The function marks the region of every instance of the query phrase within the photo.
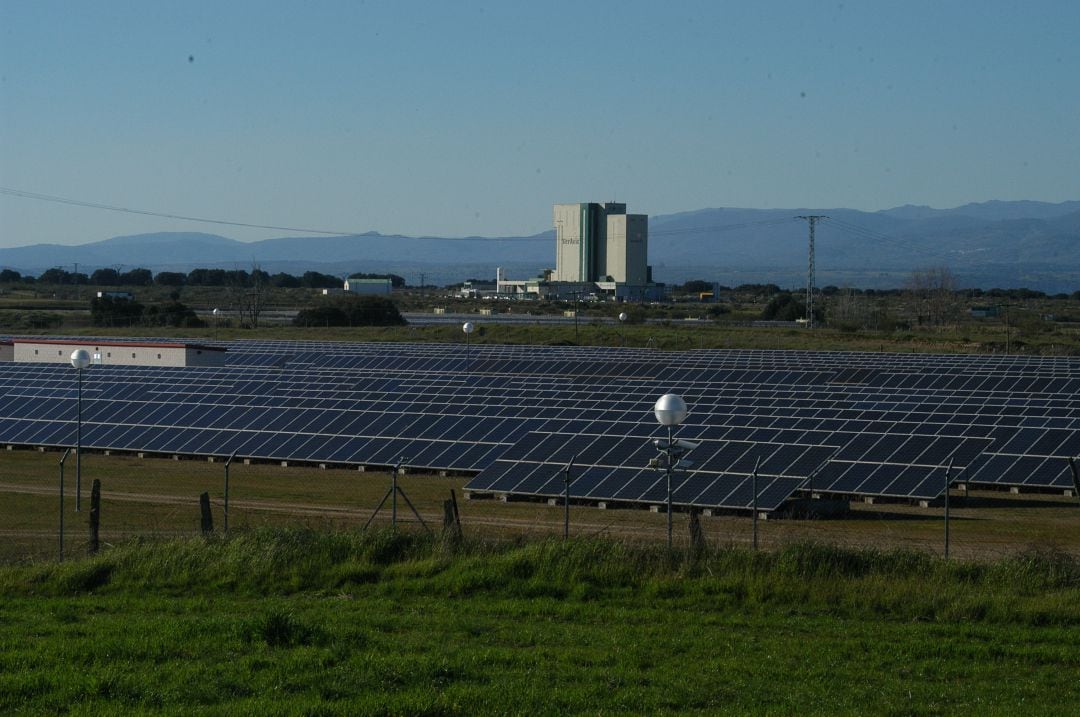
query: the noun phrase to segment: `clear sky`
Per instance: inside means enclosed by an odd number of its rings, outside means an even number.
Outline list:
[[[528,234],[549,229],[553,202],[625,200],[631,211],[655,214],[722,206],[881,209],[909,203],[945,207],[993,199],[1080,200],[1080,1],[878,2],[546,2],[176,1],[95,2],[0,0],[0,187],[150,211],[291,227],[451,236]],[[47,203],[0,194],[0,247],[46,242],[79,243],[151,231],[206,231],[248,241],[290,233],[216,226]]]

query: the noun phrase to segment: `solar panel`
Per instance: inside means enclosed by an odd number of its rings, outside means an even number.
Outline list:
[[[672,390],[685,396],[693,411],[679,434],[703,442],[678,494],[689,501],[714,500],[717,506],[743,504],[747,466],[760,456],[770,495],[793,491],[812,474],[815,489],[839,494],[933,497],[945,464],[952,458],[957,481],[1043,488],[1071,486],[1066,458],[1078,452],[1080,361],[1067,357],[966,356],[753,350],[665,352],[648,349],[473,345],[466,375],[462,345],[263,341],[218,343],[227,349],[226,366],[209,368],[95,366],[86,372],[83,390],[84,443],[92,448],[226,455],[236,450],[244,457],[388,466],[404,455],[415,467],[479,472],[477,486],[494,476],[508,483],[512,465],[527,458],[537,477],[558,467],[574,437],[582,436],[582,465],[588,461],[590,491],[652,501],[656,472],[645,467],[656,451],[648,442],[657,429],[650,412],[655,397]],[[74,372],[62,364],[0,364],[0,441],[10,444],[64,446],[74,441]],[[544,494],[552,489],[550,475],[529,489]]]

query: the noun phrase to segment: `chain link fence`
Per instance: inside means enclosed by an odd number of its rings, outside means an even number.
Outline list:
[[[565,515],[562,500],[536,501],[465,500],[468,477],[411,473],[406,466],[398,475],[395,492],[391,472],[234,460],[227,468],[224,459],[177,459],[167,456],[110,455],[84,451],[79,472],[72,454],[63,465],[64,489],[62,515],[60,483],[62,451],[0,450],[0,563],[60,557],[62,521],[64,557],[83,555],[90,549],[91,488],[99,480],[98,538],[103,549],[136,538],[164,539],[197,535],[207,529],[219,533],[273,526],[332,531],[396,525],[400,530],[441,530],[454,513],[447,504],[453,491],[463,532],[491,539],[563,536]],[[1032,549],[1053,548],[1080,556],[1080,506],[1074,496],[1044,494],[1015,495],[1004,492],[953,493],[950,518],[950,556],[958,558],[988,559]],[[938,555],[944,554],[945,526],[943,505],[853,503],[841,517],[769,517],[756,521],[756,543],[763,550],[802,541],[882,549],[911,549]],[[607,510],[571,498],[569,532],[571,537],[607,537],[620,540],[663,542],[667,540],[665,507]],[[754,546],[755,525],[748,514],[699,515],[700,540],[709,547]],[[690,514],[679,511],[674,515],[674,546],[687,549],[692,539]],[[226,472],[229,478],[226,514]]]

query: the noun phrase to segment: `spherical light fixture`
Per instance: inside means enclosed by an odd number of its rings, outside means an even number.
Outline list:
[[[678,395],[669,393],[662,396],[657,400],[654,407],[654,411],[657,421],[662,425],[672,427],[681,424],[688,414],[688,410],[686,402]]]
[[[84,349],[77,349],[71,353],[70,357],[71,365],[75,368],[80,370],[86,368],[90,365],[91,359],[90,353]]]

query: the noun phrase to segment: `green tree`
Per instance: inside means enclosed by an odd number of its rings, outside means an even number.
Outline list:
[[[138,301],[114,298],[109,296],[91,299],[91,322],[93,326],[106,327],[129,327],[139,324],[143,318],[144,308]]]
[[[159,272],[154,278],[154,283],[163,286],[184,286],[186,282],[187,276],[180,272]]]
[[[119,274],[115,269],[109,268],[102,268],[94,271],[90,277],[90,283],[96,286],[117,286],[119,283]]]
[[[143,268],[136,268],[119,275],[119,284],[127,286],[147,286],[153,284],[153,276],[150,270]]]
[[[314,271],[306,271],[301,278],[301,285],[306,288],[340,288],[343,284],[342,280],[335,276]]]
[[[290,274],[282,272],[279,272],[270,277],[270,281],[269,282],[272,286],[280,288],[299,288],[302,286],[300,278]]]
[[[71,274],[65,270],[59,267],[53,267],[42,273],[38,278],[39,283],[52,284],[67,284],[71,283]]]
[[[676,287],[677,290],[686,293],[695,294],[693,293],[709,292],[713,291],[713,283],[705,280],[696,279],[688,281],[680,287]]]
[[[178,301],[172,300],[158,305],[153,305],[147,308],[144,313],[144,320],[147,325],[154,326],[166,326],[184,328],[199,328],[205,326],[205,322],[200,319],[191,308]]]
[[[804,302],[789,292],[784,292],[773,297],[766,306],[762,313],[761,318],[770,321],[793,321],[806,317],[806,307]],[[815,320],[820,319],[819,310],[815,310]]]
[[[402,318],[395,304],[390,300],[381,296],[359,296],[347,294],[327,298],[315,307],[300,311],[294,320],[295,326],[382,326],[403,325],[407,322]]]

